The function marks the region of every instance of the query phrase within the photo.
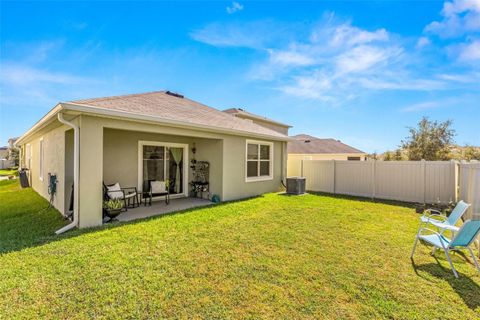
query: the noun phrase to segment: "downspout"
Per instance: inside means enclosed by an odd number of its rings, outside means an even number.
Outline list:
[[[74,166],[73,183],[74,193],[73,216],[73,221],[69,224],[63,227],[55,232],[57,235],[61,234],[78,226],[79,202],[79,154],[80,148],[79,141],[80,143],[79,129],[78,125],[64,119],[62,113],[58,113],[58,120],[62,123],[74,129]]]
[[[285,161],[288,156],[289,155],[285,155],[285,152],[287,152],[285,146],[286,146],[286,142],[282,142],[282,159],[281,157],[282,162],[281,167],[282,167],[281,174],[281,182],[282,186],[286,189],[286,172],[287,170]]]

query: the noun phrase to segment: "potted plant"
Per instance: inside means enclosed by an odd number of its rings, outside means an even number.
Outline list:
[[[124,201],[121,199],[109,199],[111,200],[104,201],[103,204],[103,208],[106,216],[110,218],[111,219],[107,222],[115,221],[114,220],[122,211],[124,207]]]

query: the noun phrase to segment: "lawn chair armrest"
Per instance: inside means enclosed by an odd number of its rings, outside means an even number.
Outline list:
[[[439,216],[444,215],[442,216],[446,215],[442,212],[438,210],[434,209],[430,209],[432,208],[428,209],[424,211],[423,210],[423,215],[426,216],[432,216],[434,215]],[[436,213],[431,213],[434,212]]]
[[[441,211],[431,208],[427,209],[424,211],[424,214],[431,212],[435,212],[441,215],[442,214],[443,214]]]
[[[447,224],[445,223],[440,223],[442,224],[437,224],[436,226],[441,229],[446,230],[452,231],[455,232],[459,231],[460,228],[454,225]]]
[[[447,219],[447,217],[443,215],[436,214],[432,214],[426,217],[428,222],[432,220],[434,220],[438,222],[439,221],[446,221]]]
[[[138,194],[137,187],[122,187],[121,190],[125,192],[126,191],[131,193],[136,192],[134,193]]]
[[[435,213],[427,214],[427,213],[432,211],[439,212],[435,210],[427,211],[429,210],[425,211],[421,218],[422,220],[426,220],[427,222],[431,220],[441,221],[445,221],[448,219],[444,214],[440,213]]]

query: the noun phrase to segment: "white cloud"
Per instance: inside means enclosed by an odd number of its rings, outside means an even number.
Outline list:
[[[269,50],[270,56],[270,63],[277,64],[287,66],[306,66],[314,64],[314,59],[306,54],[294,51],[283,51]]]
[[[454,0],[451,2],[448,1],[444,3],[444,6],[442,11],[444,15],[449,16],[462,13],[466,11],[472,10],[473,11],[480,12],[480,0]]]
[[[276,34],[272,34],[270,30],[280,29],[278,25],[270,21],[258,21],[242,23],[237,22],[229,23],[212,23],[205,26],[205,27],[194,30],[190,33],[191,38],[197,41],[210,45],[218,47],[242,47],[258,49],[263,49],[268,45],[281,37],[281,30]]]
[[[90,81],[90,79],[80,77],[59,72],[55,72],[31,67],[26,65],[6,64],[2,64],[0,82],[5,85],[14,86],[22,86],[26,87],[32,84],[38,83],[71,84],[80,83]]]
[[[427,109],[431,109],[441,107],[443,104],[437,101],[426,101],[428,102],[424,102],[413,104],[403,108],[402,111],[407,112],[413,112],[422,111]]]
[[[448,73],[438,74],[437,77],[438,79],[447,80],[447,81],[460,83],[467,84],[479,84],[480,82],[480,73],[470,72],[466,72],[462,74],[456,73]]]
[[[431,43],[430,39],[428,37],[422,36],[417,40],[416,47],[418,49],[420,49],[430,45]]]
[[[241,4],[237,2],[233,1],[231,5],[226,7],[226,10],[228,14],[232,14],[236,12],[241,11],[244,9],[244,6]]]
[[[460,47],[459,60],[463,61],[468,62],[480,61],[480,40],[476,40],[469,43],[461,45]]]
[[[329,75],[323,72],[319,71],[315,71],[312,75],[306,76],[301,76],[295,77],[295,83],[281,87],[280,90],[287,94],[294,96],[311,99],[316,99],[321,100],[327,102],[335,100],[334,96],[329,94],[335,85],[332,81],[333,81]]]
[[[365,93],[366,89],[371,90],[426,90],[439,87],[438,81],[432,83],[416,81],[413,85],[410,77],[404,74],[399,76],[407,59],[404,48],[384,28],[371,31],[352,26],[351,22],[344,22],[340,21],[330,14],[323,23],[316,26],[307,41],[292,44],[281,52],[286,56],[292,58],[289,68],[285,68],[285,63],[280,63],[271,57],[268,61],[270,80],[274,80],[273,74],[286,74],[287,78],[278,88],[286,94],[309,99],[314,99],[333,104],[340,104],[351,100]],[[400,79],[407,80],[401,84]],[[425,89],[420,86],[425,85]]]
[[[377,41],[386,41],[389,39],[389,35],[385,29],[379,29],[372,32],[353,27],[349,24],[343,24],[334,28],[333,34],[329,41],[329,44],[334,47],[347,46],[353,46],[361,44],[369,43]]]
[[[96,79],[89,78],[63,72],[59,72],[35,67],[25,64],[2,63],[0,70],[0,94],[3,105],[15,106],[24,105],[43,107],[50,107],[60,100],[67,92],[71,94],[77,91],[81,88],[98,86],[100,82]]]
[[[405,76],[395,74],[391,76],[375,77],[365,77],[358,79],[358,82],[365,88],[377,90],[393,90],[416,91],[425,91],[444,90],[448,88],[446,81],[427,79],[417,78],[412,74]]]
[[[337,73],[343,74],[345,73],[360,72],[368,70],[374,67],[377,67],[381,64],[385,64],[389,60],[402,53],[402,49],[398,48],[385,48],[363,45],[353,48],[353,49],[339,55],[336,60]]]
[[[354,26],[351,21],[340,20],[332,13],[326,13],[320,22],[310,25],[280,24],[269,21],[260,21],[244,23],[210,24],[191,33],[192,38],[217,47],[249,47],[265,57],[254,62],[248,74],[249,79],[269,82],[271,86],[288,95],[322,101],[331,104],[341,104],[374,91],[396,90],[405,91],[433,91],[457,89],[464,85],[474,89],[474,84],[460,81],[458,77],[448,76],[448,64],[438,64],[436,60],[431,60],[431,49],[428,58],[419,48],[431,45],[431,38],[426,36],[419,37],[416,42],[391,33],[382,28],[370,30]],[[458,47],[463,50],[463,59],[476,60],[476,43],[470,47]]]
[[[456,38],[472,32],[476,32],[480,31],[480,0],[454,0],[445,2],[441,13],[444,18],[440,21],[434,21],[425,27],[425,32],[438,35],[443,38]]]
[[[454,107],[465,104],[478,99],[478,97],[473,96],[469,96],[465,95],[467,96],[451,97],[440,100],[422,101],[424,102],[415,103],[402,108],[400,111],[405,112],[424,112],[425,110],[436,109],[441,108]]]

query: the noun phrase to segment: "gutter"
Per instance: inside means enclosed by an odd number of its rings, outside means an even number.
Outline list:
[[[73,128],[74,132],[74,177],[73,181],[74,195],[73,221],[69,224],[63,227],[55,232],[57,235],[61,234],[78,226],[79,218],[79,164],[80,146],[79,141],[80,143],[79,129],[78,125],[69,121],[65,120],[62,113],[58,113],[57,117],[60,122],[68,126]]]

